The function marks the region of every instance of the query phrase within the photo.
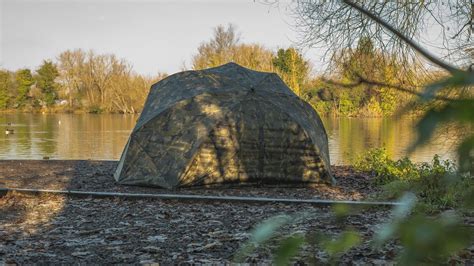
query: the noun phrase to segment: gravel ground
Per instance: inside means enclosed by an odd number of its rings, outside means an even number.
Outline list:
[[[8,195],[0,199],[2,214],[0,229],[0,255],[6,263],[28,264],[37,262],[46,263],[99,263],[103,264],[116,263],[192,263],[231,262],[240,245],[249,238],[249,231],[262,220],[278,214],[294,214],[297,218],[302,210],[312,214],[311,218],[306,218],[285,227],[282,232],[310,232],[318,230],[328,234],[337,234],[345,227],[341,224],[336,224],[328,208],[319,208],[307,205],[300,205],[296,209],[294,205],[272,204],[198,203],[184,203],[175,201],[141,200],[126,201],[105,199],[75,199],[56,196],[37,197],[20,195]],[[388,210],[369,210],[358,213],[344,223],[364,232],[366,239],[372,234],[372,226],[383,221],[388,215]],[[378,252],[374,252],[364,245],[350,252],[344,260],[363,263],[370,261],[391,259],[394,255],[394,247]],[[246,262],[271,262],[272,244],[247,258]],[[307,262],[313,256],[321,260],[327,259],[326,254],[308,251],[298,259]]]
[[[97,263],[102,264],[121,263],[130,264],[158,262],[164,264],[231,263],[239,247],[249,239],[249,233],[260,221],[279,214],[288,214],[294,217],[292,223],[283,227],[281,234],[317,232],[335,236],[348,227],[360,231],[363,243],[342,256],[339,264],[371,265],[392,264],[399,248],[394,242],[379,250],[373,250],[368,243],[378,225],[390,219],[390,210],[386,208],[358,209],[341,221],[335,219],[329,207],[319,207],[311,205],[260,204],[217,202],[198,202],[163,200],[139,200],[76,198],[53,195],[32,196],[10,193],[0,198],[0,264],[22,264],[43,263],[50,264]],[[94,161],[0,161],[0,187],[18,187],[129,192],[170,193],[166,190],[148,188],[117,186],[111,176],[116,162]],[[197,188],[173,191],[173,193],[218,195],[234,195],[338,199],[364,199],[376,191],[369,185],[369,178],[355,174],[347,167],[335,167],[338,186],[313,185],[308,187],[253,187]],[[327,254],[308,244],[293,262],[303,264],[327,262]],[[247,263],[270,263],[277,241],[273,240],[244,259]],[[465,258],[461,258],[459,262],[470,261],[472,250]]]
[[[371,185],[369,177],[355,173],[350,167],[339,166],[332,168],[338,183],[335,187],[323,184],[295,185],[250,185],[240,186],[230,185],[215,187],[199,187],[178,189],[173,191],[157,188],[118,185],[112,177],[118,161],[67,161],[13,160],[0,161],[0,187],[19,188],[65,189],[87,191],[106,191],[135,193],[166,193],[211,195],[256,196],[299,198],[331,199],[344,200],[361,200],[376,192],[376,188]]]

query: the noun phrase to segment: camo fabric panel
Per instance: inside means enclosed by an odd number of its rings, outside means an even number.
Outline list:
[[[135,130],[142,126],[148,120],[157,115],[171,106],[176,102],[207,92],[212,93],[225,93],[229,91],[248,90],[252,88],[260,90],[267,90],[270,92],[277,92],[289,95],[294,95],[275,73],[271,73],[259,72],[248,69],[233,63],[229,63],[219,67],[196,71],[188,71],[182,72],[172,75],[153,85],[145,103],[144,108],[135,128]],[[280,80],[279,86],[274,86],[270,88],[258,87],[258,84],[269,77]]]
[[[250,182],[265,183],[314,182],[329,182],[325,167],[317,153],[311,140],[302,127],[297,124],[289,115],[277,109],[255,94],[250,96],[240,104],[239,108],[226,116],[224,120],[220,123],[210,132],[210,136],[201,146],[185,174],[181,179],[180,186],[203,185],[222,183]]]
[[[193,98],[182,100],[149,121],[137,131],[132,133],[131,140],[126,152],[125,163],[120,174],[117,178],[121,183],[138,185],[145,184],[170,188],[177,186],[181,175],[203,140],[208,138],[209,134],[218,122],[223,120],[226,113],[230,112],[232,107],[237,105],[248,92],[237,91],[216,95],[207,93],[199,95]],[[154,165],[143,165],[144,162]]]
[[[330,167],[328,143],[327,134],[324,128],[324,126],[319,116],[310,105],[298,98],[284,95],[270,95],[266,94],[262,96],[262,100],[274,106],[274,108],[281,110],[291,116],[292,120],[299,124],[305,131],[311,139],[317,153],[321,157],[323,162],[327,167],[330,175]],[[333,179],[332,183],[334,183]]]
[[[114,178],[122,184],[157,186],[168,188],[229,182],[320,182],[335,183],[330,171],[327,135],[320,118],[310,105],[303,101],[292,92],[276,74],[253,71],[232,63],[220,67],[197,71],[187,71],[173,75],[155,84],[149,93],[144,109],[123,153]]]

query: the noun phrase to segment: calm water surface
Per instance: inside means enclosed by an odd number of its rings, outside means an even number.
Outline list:
[[[0,159],[40,159],[47,156],[53,159],[94,159],[115,160],[119,159],[125,144],[138,116],[134,115],[54,114],[0,114]],[[357,155],[370,148],[377,147],[385,147],[390,154],[396,158],[406,156],[406,150],[412,142],[416,136],[412,128],[416,122],[414,119],[403,119],[397,122],[393,119],[383,118],[322,118],[329,136],[331,164],[350,164]],[[434,154],[438,154],[443,158],[455,159],[454,146],[458,139],[447,133],[424,147],[416,150],[410,157],[416,161],[430,161]],[[13,129],[15,134],[5,135],[5,128]]]

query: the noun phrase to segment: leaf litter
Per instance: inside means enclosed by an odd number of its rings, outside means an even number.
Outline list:
[[[369,243],[378,225],[390,219],[390,210],[386,208],[371,208],[361,209],[347,216],[343,222],[336,222],[330,207],[319,207],[306,204],[290,205],[275,203],[198,202],[167,200],[139,200],[76,198],[54,195],[34,196],[12,193],[0,198],[0,264],[21,264],[44,263],[52,264],[91,263],[107,264],[116,263],[173,263],[196,264],[231,263],[240,246],[250,239],[252,229],[264,220],[277,215],[298,215],[303,211],[312,215],[294,221],[280,229],[283,235],[294,233],[306,234],[317,231],[329,235],[337,235],[348,227],[361,232],[362,243],[342,256],[341,264],[392,264],[399,248],[396,243],[391,243],[379,250],[374,250]],[[0,161],[0,186],[34,188],[149,193],[170,193],[163,189],[120,186],[114,183],[112,175],[117,162],[97,161]],[[192,188],[179,190],[172,193],[215,195],[254,196],[358,200],[365,199],[377,191],[370,183],[370,178],[358,175],[348,167],[335,167],[334,172],[339,182],[337,186],[313,185],[305,187],[269,186],[256,187]],[[249,263],[271,263],[278,239],[271,239],[267,245],[260,247],[244,260]],[[310,246],[305,246],[294,262],[304,264],[315,259],[323,262],[328,255]]]

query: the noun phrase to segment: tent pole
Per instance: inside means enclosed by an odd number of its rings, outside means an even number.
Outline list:
[[[150,199],[187,201],[210,201],[229,202],[252,203],[271,203],[294,204],[307,204],[323,206],[329,206],[339,204],[343,204],[363,206],[396,206],[403,205],[403,203],[397,202],[382,202],[360,201],[345,201],[316,199],[303,199],[281,198],[259,197],[233,196],[192,195],[186,194],[158,194],[136,193],[104,192],[81,191],[73,190],[55,190],[39,189],[17,188],[0,188],[0,198],[8,194],[6,193],[14,193],[34,195],[63,195],[72,197],[83,198],[89,197],[96,198],[119,198],[127,200]]]

